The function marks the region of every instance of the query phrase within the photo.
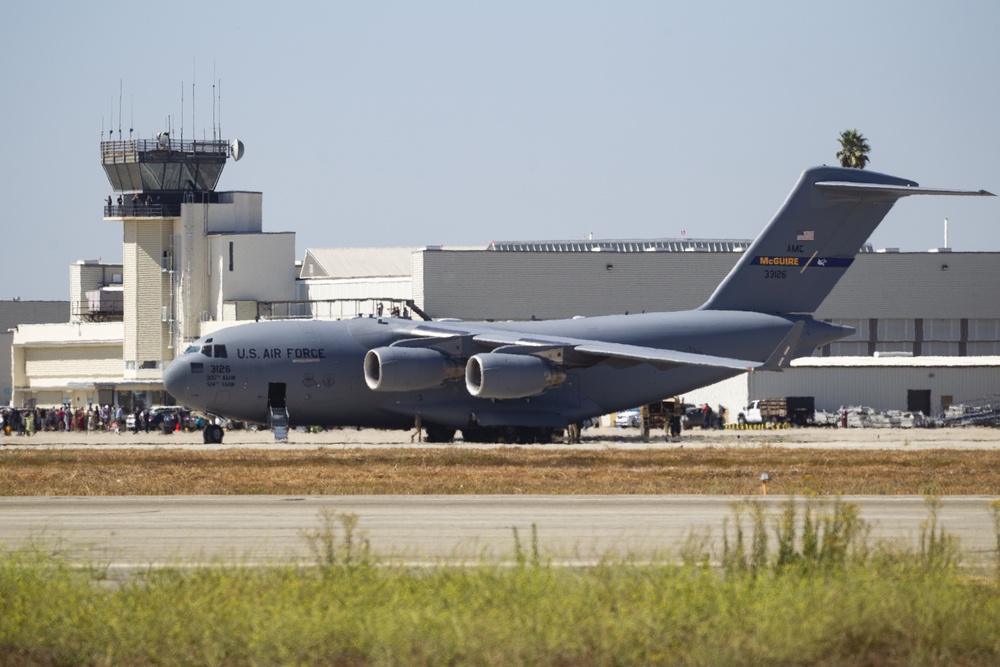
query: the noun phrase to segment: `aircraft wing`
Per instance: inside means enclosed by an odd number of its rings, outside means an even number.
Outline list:
[[[577,354],[669,366],[684,365],[706,366],[742,370],[749,370],[763,366],[766,362],[744,360],[619,343],[553,336],[525,336],[512,332],[492,332],[472,335],[476,343],[503,346],[496,351],[528,354],[560,348]]]

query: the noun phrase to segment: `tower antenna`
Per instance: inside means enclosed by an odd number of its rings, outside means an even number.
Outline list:
[[[219,101],[219,136],[220,140],[222,139],[221,122],[221,78],[218,83],[219,87],[218,99]]]
[[[119,136],[119,140],[123,139],[122,138],[122,129],[121,125],[122,109],[122,79],[120,79],[119,104],[119,124],[118,128]]]
[[[192,120],[191,124],[193,129],[195,140],[197,136],[196,123],[196,101],[195,97],[196,85],[196,59],[192,58],[193,81],[192,82]]]
[[[216,107],[216,63],[213,58],[213,73],[212,96],[212,114],[213,136],[213,143],[217,140]]]

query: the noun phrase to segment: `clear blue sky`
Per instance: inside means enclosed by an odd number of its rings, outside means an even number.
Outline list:
[[[183,118],[186,138],[212,136],[213,81],[219,82],[221,134],[245,142],[246,157],[226,167],[219,189],[263,191],[265,231],[296,231],[298,258],[310,247],[444,244],[484,246],[492,240],[673,237],[752,238],[774,214],[803,168],[835,161],[840,131],[857,127],[872,144],[870,168],[938,187],[1000,189],[1000,4],[996,0],[864,2],[377,2],[38,2],[6,2],[0,12],[0,125],[6,135],[0,165],[0,219],[3,231],[0,298],[67,299],[69,264],[79,259],[121,260],[121,226],[102,219],[102,201],[112,191],[99,163],[101,129],[134,127],[136,138],[151,138],[171,120],[177,132]],[[871,240],[876,245],[920,251],[943,244],[943,218],[950,218],[950,245],[956,250],[1000,250],[1000,199],[914,198],[899,203]]]

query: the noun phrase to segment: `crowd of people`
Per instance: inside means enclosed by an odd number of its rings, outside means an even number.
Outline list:
[[[36,432],[108,432],[121,433],[128,426],[136,433],[141,430],[147,432],[156,426],[155,419],[148,409],[137,409],[131,412],[132,420],[128,419],[130,413],[120,406],[92,405],[85,409],[81,407],[74,409],[68,406],[53,408],[28,408],[24,409],[4,408],[0,411],[0,432],[4,435],[31,435]]]

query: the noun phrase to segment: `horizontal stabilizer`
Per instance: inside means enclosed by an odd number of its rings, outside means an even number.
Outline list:
[[[871,183],[862,183],[834,181],[815,182],[816,187],[822,190],[833,193],[841,193],[853,196],[863,195],[867,193],[877,193],[889,196],[893,199],[913,195],[981,196],[996,196],[985,190],[962,190],[931,188],[916,186],[896,186]]]

